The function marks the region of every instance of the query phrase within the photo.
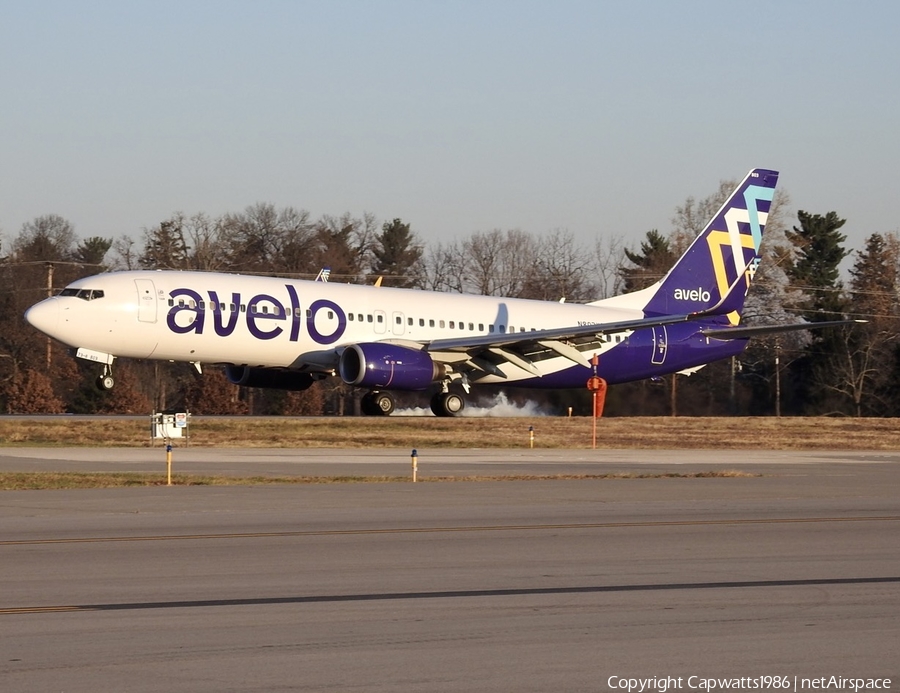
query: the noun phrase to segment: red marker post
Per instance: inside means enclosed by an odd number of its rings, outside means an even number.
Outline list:
[[[602,414],[605,402],[605,398],[607,387],[606,381],[597,375],[597,371],[599,360],[599,356],[595,353],[591,359],[591,364],[593,371],[592,376],[587,380],[587,389],[592,392],[593,400],[592,431],[592,449],[596,449],[596,426],[597,420]]]

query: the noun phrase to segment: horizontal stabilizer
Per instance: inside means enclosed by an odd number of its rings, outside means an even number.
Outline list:
[[[742,327],[709,328],[699,331],[705,336],[719,340],[749,339],[749,338],[771,334],[783,333],[804,330],[811,330],[864,323],[869,322],[865,320],[840,320],[838,321],[830,321],[810,323],[801,323],[785,325]]]

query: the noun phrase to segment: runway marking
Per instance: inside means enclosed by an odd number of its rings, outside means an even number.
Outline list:
[[[509,525],[389,528],[334,530],[311,530],[268,532],[229,533],[108,537],[94,537],[16,540],[1,540],[0,546],[43,545],[85,543],[159,541],[299,537],[340,536],[419,533],[484,532],[550,530],[605,529],[636,528],[772,524],[871,522],[887,522],[900,521],[900,515],[888,516],[869,516],[753,519],[748,518],[715,520],[656,521]]]
[[[0,616],[62,612],[102,612],[183,608],[195,608],[360,602],[424,599],[444,599],[521,596],[562,595],[656,591],[794,587],[815,587],[837,585],[891,584],[900,583],[900,576],[823,579],[803,579],[644,584],[502,589],[451,590],[427,592],[401,592],[274,597],[264,598],[218,599],[156,602],[112,603],[104,604],[0,608]]]

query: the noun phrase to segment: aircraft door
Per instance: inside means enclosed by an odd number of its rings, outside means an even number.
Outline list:
[[[651,363],[655,365],[662,365],[665,361],[667,349],[667,330],[665,326],[657,326],[652,329],[653,352],[651,358]]]
[[[399,312],[394,312],[392,318],[392,326],[393,334],[398,336],[403,335],[405,329],[404,324],[405,318],[403,313]]]
[[[153,281],[149,279],[135,279],[138,297],[138,319],[140,322],[153,323],[157,322],[157,303],[155,287]]]

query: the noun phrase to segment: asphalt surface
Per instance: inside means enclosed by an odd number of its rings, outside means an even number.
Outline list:
[[[214,487],[158,487],[99,490],[0,492],[0,685],[3,691],[625,691],[623,679],[672,678],[667,690],[705,690],[704,678],[744,678],[748,690],[786,690],[761,677],[787,677],[789,687],[817,677],[892,679],[886,690],[900,690],[900,458],[897,454],[625,451],[419,451],[420,476],[738,470],[758,475],[729,478],[676,478]],[[188,450],[174,451],[175,471],[216,474],[398,475],[410,472],[409,451]],[[0,470],[165,471],[163,450],[0,449]]]

